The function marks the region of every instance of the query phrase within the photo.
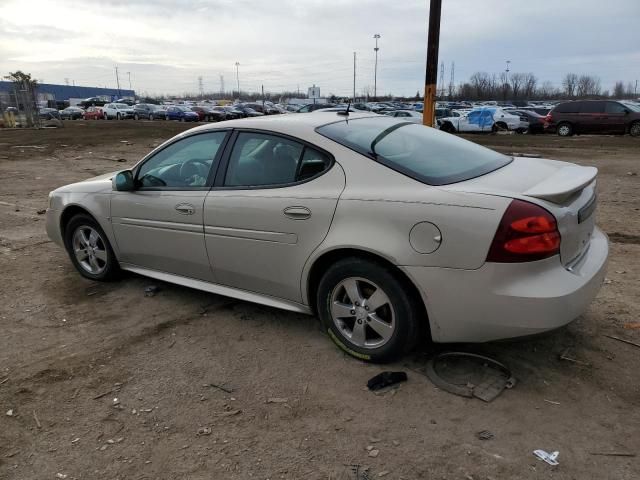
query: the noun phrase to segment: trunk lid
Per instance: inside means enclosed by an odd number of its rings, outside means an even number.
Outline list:
[[[447,186],[447,190],[485,194],[516,198],[538,204],[548,210],[556,218],[561,236],[560,254],[563,265],[570,267],[573,262],[577,261],[588,248],[595,223],[597,169],[593,167],[585,167],[565,162],[543,159],[522,158],[516,157],[511,163],[500,169],[477,178]]]

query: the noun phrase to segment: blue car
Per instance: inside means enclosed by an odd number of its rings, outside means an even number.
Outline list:
[[[193,111],[189,108],[184,106],[169,106],[166,111],[165,120],[178,120],[182,122],[189,121],[199,121],[199,117],[197,113]]]

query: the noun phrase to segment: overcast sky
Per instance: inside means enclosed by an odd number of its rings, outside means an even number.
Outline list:
[[[424,85],[428,0],[0,0],[0,74],[20,69],[47,83],[64,83],[66,78],[78,85],[115,87],[114,65],[119,66],[121,87],[128,87],[130,75],[133,88],[139,92],[179,94],[198,91],[198,76],[202,76],[205,91],[220,91],[220,75],[224,75],[225,90],[236,89],[235,61],[239,62],[240,89],[258,92],[262,83],[267,91],[304,90],[314,82],[326,94],[349,95],[353,84],[353,51],[357,52],[357,92],[369,86],[373,90],[374,34],[379,32],[378,94],[412,95]],[[611,89],[615,80],[634,81],[640,78],[640,0],[443,0],[440,53],[440,61],[445,63],[445,79],[449,82],[451,62],[455,62],[456,84],[478,71],[503,72],[506,59],[511,61],[511,72],[534,72],[541,81],[548,80],[559,86],[563,75],[569,71],[600,76],[604,89]]]

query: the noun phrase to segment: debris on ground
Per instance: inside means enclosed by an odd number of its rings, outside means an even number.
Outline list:
[[[6,411],[6,416],[14,416],[14,410],[12,409],[10,409]]]
[[[634,346],[640,348],[640,344],[615,336],[611,335],[604,335],[605,337]]]
[[[42,215],[46,213],[46,209],[42,209],[40,211],[39,209],[36,213],[39,215]]]
[[[212,429],[209,427],[200,427],[197,432],[198,435],[209,435],[212,433]]]
[[[500,395],[504,389],[510,389],[515,386],[516,380],[506,366],[491,358],[477,354],[465,352],[444,352],[433,358],[427,363],[424,373],[437,387],[450,393],[469,398],[478,398],[486,402],[490,402]]]
[[[636,453],[618,452],[589,452],[590,455],[599,456],[608,456],[627,457],[636,457]]]
[[[267,399],[266,403],[286,403],[288,402],[288,398],[272,397]]]
[[[367,387],[372,391],[376,391],[408,380],[406,372],[397,372],[385,371],[371,378],[367,383]]]
[[[493,438],[494,436],[495,435],[491,432],[487,430],[483,430],[481,431],[476,433],[476,437],[481,440],[488,440]]]
[[[218,389],[226,393],[230,393],[229,394],[233,392],[233,389],[231,388],[225,387],[222,385],[217,384],[213,383],[203,384],[204,387],[212,387],[216,389]]]
[[[559,355],[559,359],[562,360],[568,361],[576,364],[590,367],[591,365],[590,363],[578,360],[569,356],[568,354],[570,349],[568,347],[564,352]]]
[[[158,286],[154,285],[150,285],[146,287],[145,288],[144,293],[145,297],[152,297],[156,295],[160,290]]]
[[[533,454],[537,457],[550,465],[555,466],[559,465],[559,462],[557,460],[560,452],[556,451],[549,453],[543,450],[534,450]]]

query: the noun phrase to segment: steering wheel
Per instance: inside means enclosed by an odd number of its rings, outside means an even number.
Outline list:
[[[206,165],[203,160],[197,159],[190,159],[183,163],[180,168],[179,173],[179,178],[186,182],[191,178],[195,176],[201,176],[205,177],[207,169]]]

